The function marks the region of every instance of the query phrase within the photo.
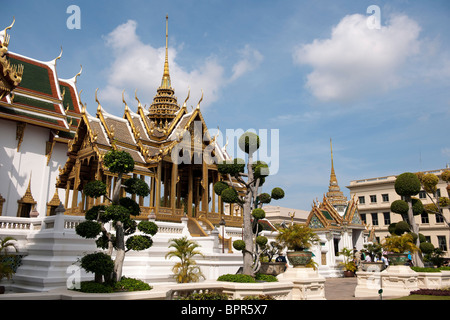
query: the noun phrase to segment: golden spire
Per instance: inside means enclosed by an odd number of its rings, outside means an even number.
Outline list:
[[[332,205],[337,206],[345,206],[347,201],[347,198],[340,189],[335,172],[334,167],[333,155],[332,146],[332,141],[330,137],[331,160],[331,167],[330,182],[328,190],[326,196]]]
[[[167,89],[171,87],[170,76],[169,72],[168,53],[168,15],[166,15],[166,37],[165,56],[164,71],[162,80],[161,85],[162,88],[167,88]]]
[[[333,155],[332,144],[332,140],[330,137],[330,141],[331,159],[331,167],[330,182],[330,186],[333,185],[338,185],[336,176],[334,168]]]

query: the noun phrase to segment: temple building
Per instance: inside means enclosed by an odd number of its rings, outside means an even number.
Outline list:
[[[70,79],[62,79],[58,78],[56,65],[62,54],[50,61],[44,62],[9,51],[10,36],[7,32],[14,26],[14,22],[0,32],[0,134],[2,141],[0,153],[0,216],[24,217],[52,215],[64,195],[55,189],[55,182],[58,175],[58,166],[65,162],[68,144],[75,135],[80,119],[79,99],[76,86],[77,75]]]
[[[340,276],[341,272],[339,267],[339,263],[342,259],[339,255],[343,248],[362,250],[364,244],[369,241],[369,232],[366,227],[360,216],[358,208],[358,201],[353,197],[349,201],[340,189],[335,172],[333,157],[332,145],[330,139],[331,157],[331,171],[328,192],[323,195],[322,203],[317,199],[313,201],[312,208],[306,221],[306,225],[313,229],[317,233],[320,238],[320,246],[316,246],[312,250],[315,256],[314,261],[318,264],[320,273],[327,277]]]
[[[166,16],[166,44],[165,59],[161,83],[148,110],[142,106],[135,91],[135,107],[130,107],[123,97],[124,112],[121,117],[108,113],[95,96],[98,107],[95,115],[88,114],[85,105],[81,104],[80,121],[73,140],[69,142],[67,163],[60,170],[56,186],[64,190],[66,214],[75,215],[82,215],[93,205],[107,203],[107,199],[91,199],[83,194],[83,187],[91,180],[103,180],[111,191],[114,186],[116,177],[101,164],[104,154],[113,149],[126,151],[131,154],[135,162],[134,170],[128,177],[137,177],[147,182],[151,190],[149,197],[134,199],[141,205],[141,215],[138,219],[155,219],[159,221],[180,222],[182,217],[187,216],[190,233],[195,236],[205,236],[223,219],[228,227],[242,227],[242,209],[232,205],[225,210],[221,199],[213,192],[213,186],[220,178],[216,163],[229,158],[225,150],[216,143],[216,137],[210,136],[200,109],[201,98],[196,107],[188,111],[187,104],[189,93],[181,108],[171,84],[168,59],[168,24]]]

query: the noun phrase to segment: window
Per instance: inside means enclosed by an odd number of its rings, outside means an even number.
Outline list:
[[[361,219],[364,223],[365,224],[367,224],[366,219],[366,214],[365,213],[361,213],[360,215]]]
[[[438,244],[440,249],[444,251],[447,251],[447,247],[446,236],[438,236]]]
[[[387,194],[382,194],[382,201],[385,202],[389,202],[389,195]]]
[[[384,219],[384,225],[389,225],[391,224],[390,213],[391,212],[385,212],[383,213]]]
[[[371,203],[376,203],[377,202],[376,195],[370,195],[370,199]]]
[[[438,213],[435,214],[436,223],[442,223],[444,222],[444,218],[443,218],[442,214]]]
[[[429,224],[429,218],[428,213],[424,212],[421,215],[421,223],[425,224]]]
[[[420,191],[419,194],[419,198],[421,199],[425,199],[426,198],[426,194],[425,191]]]
[[[361,204],[365,204],[365,197],[363,196],[359,196],[358,199],[359,199],[359,203]]]
[[[441,196],[441,194],[440,189],[438,189],[437,188],[436,193],[438,200]]]
[[[373,226],[378,225],[378,215],[377,213],[373,213],[371,214],[372,218],[372,224],[375,225]]]

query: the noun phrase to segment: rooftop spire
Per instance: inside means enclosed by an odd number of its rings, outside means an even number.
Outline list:
[[[345,206],[347,201],[347,199],[344,195],[339,186],[338,183],[334,168],[333,158],[332,141],[330,137],[331,160],[331,167],[330,182],[327,194],[326,195],[331,204],[335,206],[336,207]]]
[[[168,15],[166,15],[166,37],[165,56],[164,71],[162,80],[161,85],[162,88],[170,88],[171,86],[169,70],[168,55]]]

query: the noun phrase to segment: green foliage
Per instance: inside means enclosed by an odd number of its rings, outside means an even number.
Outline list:
[[[235,240],[233,243],[234,250],[235,248],[237,251],[241,251],[245,249],[245,242],[242,240]]]
[[[114,290],[115,292],[122,291],[130,292],[135,291],[145,291],[153,289],[150,285],[138,279],[123,277],[122,277],[120,281],[114,283]]]
[[[450,181],[450,170],[445,170],[441,175],[441,179],[446,182],[449,183]]]
[[[95,273],[96,275],[109,276],[113,272],[114,268],[114,263],[109,255],[102,252],[98,252],[96,253],[88,254],[82,257],[80,261],[81,263],[81,267],[88,272]]]
[[[86,293],[105,293],[122,292],[141,291],[150,290],[153,288],[146,283],[140,280],[131,278],[122,277],[121,280],[114,283],[109,282],[105,283],[99,283],[92,281],[85,281],[81,282],[81,285],[79,291]]]
[[[152,236],[156,234],[158,230],[158,227],[154,222],[150,221],[141,221],[138,225],[138,229],[142,232],[152,235]]]
[[[397,213],[403,215],[407,214],[409,209],[408,204],[408,203],[402,200],[396,200],[391,203],[391,205],[390,210],[395,213]]]
[[[121,205],[111,205],[107,207],[106,207],[104,215],[107,219],[115,221],[124,221],[129,218],[130,212],[128,209]]]
[[[261,193],[257,198],[259,203],[267,204],[271,202],[271,196],[267,193]]]
[[[75,228],[76,233],[82,237],[87,238],[95,238],[100,234],[101,230],[101,226],[98,222],[90,220],[86,220],[77,225]]]
[[[80,289],[79,291],[86,293],[110,293],[114,292],[114,290],[112,286],[104,283],[100,283],[93,281],[82,281],[80,285]]]
[[[150,236],[142,235],[133,235],[126,240],[126,246],[128,250],[132,250],[139,251],[147,249],[151,247],[153,243],[153,241]]]
[[[175,264],[172,269],[174,276],[175,280],[179,283],[198,282],[202,278],[204,278],[204,276],[197,265],[193,257],[197,255],[204,256],[201,252],[196,249],[200,247],[196,242],[187,239],[187,237],[183,237],[181,238],[171,239],[171,244],[168,246],[175,249],[168,252],[165,257],[175,257],[181,260]]]
[[[410,232],[410,228],[409,224],[405,221],[401,221],[395,224],[395,226],[394,233],[392,234],[400,235],[404,234],[402,233]]]
[[[8,248],[10,247],[14,248],[17,253],[18,250],[16,246],[16,244],[12,241],[16,241],[16,239],[10,236],[6,236],[5,238],[1,239],[0,240],[0,280],[3,278],[11,279],[11,278],[15,272],[14,263],[13,259],[8,259],[14,256],[12,256],[8,254]]]
[[[271,194],[271,198],[277,200],[284,198],[285,193],[284,192],[282,188],[276,187],[277,188],[273,188]]]
[[[228,295],[224,293],[214,292],[206,292],[202,293],[192,293],[185,297],[180,297],[180,300],[227,300],[229,299]]]
[[[220,196],[223,191],[224,190],[228,188],[229,188],[228,184],[222,181],[219,181],[214,184],[214,192],[218,195]]]
[[[255,276],[255,280],[259,281],[272,282],[278,282],[278,278],[276,276],[270,275],[259,273],[258,272]]]
[[[128,178],[124,183],[126,192],[132,194],[136,194],[139,196],[145,197],[149,195],[150,193],[150,189],[148,185],[145,181],[138,178]]]
[[[127,173],[133,171],[134,167],[134,161],[132,157],[129,153],[125,151],[111,150],[105,154],[103,161],[104,166],[108,168],[110,172],[115,173]]]
[[[412,198],[412,203],[413,215],[415,216],[423,214],[424,208],[422,201],[420,199]]]
[[[239,145],[240,149],[249,154],[253,153],[259,148],[260,144],[260,140],[259,136],[254,133],[250,132],[245,132],[239,139]]]
[[[106,211],[106,206],[102,205],[96,205],[98,206],[94,206],[86,212],[85,216],[86,220],[97,220],[105,223],[109,221],[104,215],[105,209]]]
[[[256,282],[255,278],[249,275],[241,274],[225,274],[218,277],[217,281],[233,282],[244,283],[252,283]]]
[[[141,211],[140,207],[138,203],[132,199],[128,197],[124,197],[119,200],[119,205],[123,206],[124,208],[128,209],[128,213],[134,216],[138,216],[141,212]]]
[[[419,179],[414,173],[408,172],[407,172],[400,174],[396,179],[395,184],[394,182],[394,187],[397,194],[403,196],[412,196],[418,194],[421,188],[420,180]]]
[[[437,185],[439,181],[439,179],[435,174],[429,173],[430,174],[426,174],[419,180],[422,182],[425,192],[433,194],[437,191]]]
[[[224,174],[230,174],[234,176],[235,175],[239,173],[243,173],[245,169],[245,161],[240,158],[236,158],[232,160],[225,160],[221,163],[218,163],[217,165],[219,173]]]
[[[424,242],[420,243],[420,250],[425,254],[430,254],[435,248],[433,244],[428,242]]]
[[[97,198],[103,196],[107,194],[107,188],[105,183],[99,180],[94,180],[96,181],[91,181],[86,184],[83,188],[83,190],[84,194],[90,197]]]
[[[252,216],[257,220],[264,219],[266,215],[264,210],[260,208],[257,208],[252,210]]]
[[[319,241],[319,238],[315,232],[310,228],[303,224],[294,224],[286,228],[279,229],[279,233],[275,239],[281,244],[288,247],[288,249],[296,251],[301,251],[310,247]]]
[[[437,272],[441,272],[441,270],[437,268],[427,267],[417,267],[411,266],[410,268],[415,271],[418,272],[431,272],[435,273]]]
[[[384,250],[389,252],[398,253],[410,252],[412,253],[417,251],[420,249],[414,244],[414,240],[412,235],[408,233],[405,233],[404,235],[398,236],[393,235],[385,238],[383,243],[382,244]]]
[[[255,242],[256,240],[256,242],[259,246],[263,247],[267,244],[268,240],[268,238],[264,236],[257,236]]]
[[[239,198],[238,193],[234,188],[230,187],[222,191],[221,196],[222,201],[226,202],[227,203],[235,203],[239,201]]]
[[[251,165],[254,172],[254,177],[255,179],[265,177],[269,175],[269,169],[268,164],[262,161],[257,161]]]

